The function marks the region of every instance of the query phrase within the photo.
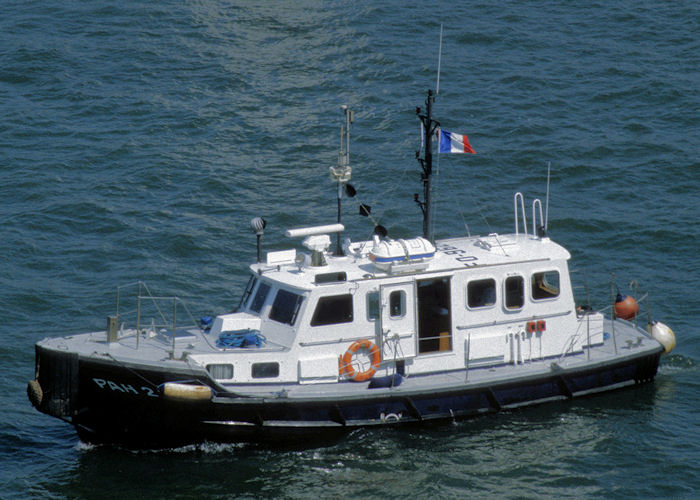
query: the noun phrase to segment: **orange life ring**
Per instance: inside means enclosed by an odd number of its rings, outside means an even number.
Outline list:
[[[356,341],[351,345],[342,357],[340,368],[340,375],[346,374],[351,379],[359,382],[369,380],[376,372],[379,367],[381,360],[381,356],[380,351],[377,346],[368,339]],[[363,371],[356,371],[352,364],[352,356],[361,350],[366,350],[371,360],[370,367]]]

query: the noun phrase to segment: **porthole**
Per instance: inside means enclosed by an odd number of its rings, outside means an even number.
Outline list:
[[[505,307],[508,309],[519,309],[523,307],[524,303],[524,279],[520,276],[510,276],[505,281]]]
[[[217,380],[228,380],[233,379],[233,375],[234,371],[232,364],[209,364],[205,366],[211,377]]]
[[[560,292],[560,281],[558,271],[548,271],[544,272],[534,273],[531,280],[531,288],[532,298],[535,300],[540,300],[554,298],[558,296]]]
[[[470,281],[467,286],[467,304],[469,308],[480,308],[494,305],[496,300],[496,284],[495,279],[485,279]]]
[[[266,362],[264,363],[256,363],[252,364],[252,378],[256,379],[259,378],[274,378],[279,377],[279,362]]]

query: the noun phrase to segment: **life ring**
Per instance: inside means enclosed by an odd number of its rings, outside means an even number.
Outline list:
[[[379,367],[381,360],[381,356],[380,351],[377,346],[368,339],[356,341],[351,345],[342,357],[340,369],[341,376],[344,373],[349,378],[354,381],[360,382],[368,380],[373,377]],[[366,350],[370,358],[370,367],[363,371],[357,371],[352,365],[353,356],[360,350]]]

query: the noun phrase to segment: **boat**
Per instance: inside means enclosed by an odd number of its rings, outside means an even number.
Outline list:
[[[414,198],[423,214],[423,234],[407,238],[392,238],[379,223],[368,241],[352,241],[342,237],[341,198],[353,195],[349,157],[351,110],[344,106],[339,161],[329,172],[338,189],[338,220],[323,225],[287,229],[290,249],[262,253],[262,240],[267,224],[261,217],[250,222],[257,239],[257,255],[237,310],[196,320],[179,298],[155,296],[143,282],[117,289],[116,313],[108,316],[105,330],[42,340],[35,344],[35,378],[27,384],[28,397],[36,409],[73,425],[81,441],[139,448],[206,442],[251,442],[313,436],[327,431],[345,433],[355,428],[446,421],[549,402],[566,400],[653,381],[662,355],[676,345],[671,328],[650,318],[645,328],[639,325],[641,297],[611,295],[611,303],[599,310],[575,300],[568,251],[549,237],[540,199],[532,201],[531,229],[526,218],[524,195],[514,193],[514,233],[434,239],[432,199],[432,160],[439,124],[432,116],[436,95],[428,90],[425,109],[416,109],[424,134],[419,158],[423,196]],[[371,216],[370,206],[360,205],[361,214]]]

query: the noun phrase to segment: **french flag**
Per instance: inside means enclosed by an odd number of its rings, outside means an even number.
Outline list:
[[[469,153],[476,154],[476,153],[469,143],[467,135],[453,133],[448,131],[440,130],[439,141],[439,153]]]

